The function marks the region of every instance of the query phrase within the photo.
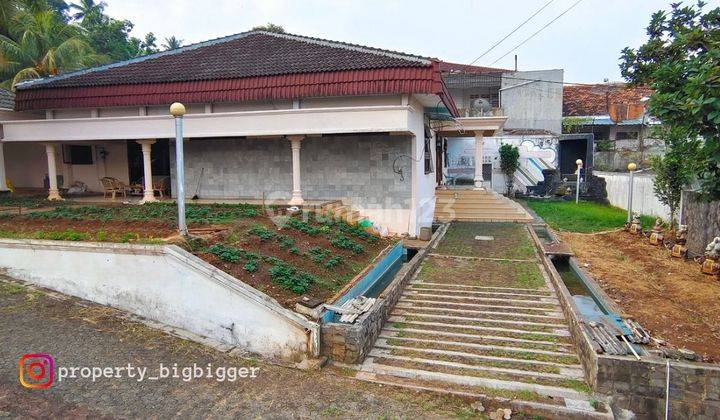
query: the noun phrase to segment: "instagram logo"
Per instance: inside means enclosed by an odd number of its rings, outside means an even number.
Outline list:
[[[54,360],[50,355],[41,353],[27,354],[20,357],[18,366],[19,372],[19,381],[24,387],[32,389],[39,388],[47,388],[52,385],[54,378]]]

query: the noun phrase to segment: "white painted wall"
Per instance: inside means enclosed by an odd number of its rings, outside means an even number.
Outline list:
[[[309,354],[317,355],[319,343],[319,326],[299,315],[282,307],[273,299],[175,246],[155,246],[0,239],[0,268],[6,270],[9,276],[37,285],[102,304],[112,306],[164,324],[176,327],[269,357],[297,361]]]
[[[633,212],[645,215],[660,217],[668,221],[670,215],[669,208],[661,203],[654,194],[653,187],[653,174],[638,173],[634,175],[633,186]],[[595,175],[602,177],[606,180],[608,196],[608,199],[612,205],[627,210],[629,187],[629,174],[625,173],[618,173],[594,171]]]
[[[435,160],[435,140],[433,136],[430,146],[434,171],[425,175],[424,156],[424,141],[425,135],[423,106],[414,100],[412,100],[411,105],[415,112],[410,112],[408,126],[414,136],[412,141],[413,159],[413,205],[411,205],[410,224],[407,231],[411,236],[418,235],[421,227],[431,227],[433,219],[435,207],[436,171],[442,169],[436,167]]]
[[[62,146],[58,145],[56,149],[56,159],[58,175],[64,175],[63,186],[65,189],[75,181],[83,181],[91,191],[102,191],[102,186],[99,179],[106,176],[114,177],[126,183],[129,182],[126,142],[96,142],[91,144],[93,151],[93,165],[72,165],[63,163]],[[4,144],[6,175],[11,181],[15,187],[26,188],[43,188],[43,179],[48,172],[45,148],[42,144],[34,143],[18,143],[8,142]],[[99,153],[102,148],[108,152],[107,158],[103,161]],[[82,143],[67,143],[71,144],[84,144]]]

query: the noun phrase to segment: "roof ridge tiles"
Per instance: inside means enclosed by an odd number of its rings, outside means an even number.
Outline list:
[[[332,40],[285,33],[278,33],[261,30],[251,30],[195,43],[175,49],[154,53],[130,59],[79,70],[39,79],[24,81],[17,84],[16,88],[21,90],[51,83],[75,77],[143,62],[195,50],[206,47],[234,41],[255,34],[259,34],[319,45],[332,48],[336,48],[376,55],[413,62],[423,65],[430,65],[436,59],[389,50]]]

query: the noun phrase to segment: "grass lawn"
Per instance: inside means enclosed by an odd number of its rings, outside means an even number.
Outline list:
[[[622,209],[608,205],[582,201],[578,205],[573,201],[527,200],[523,202],[555,230],[584,233],[588,233],[611,230],[622,227],[627,219],[627,212]],[[649,228],[654,224],[655,218],[648,216],[640,216],[644,228]]]
[[[466,222],[453,222],[444,236],[436,251],[438,254],[511,259],[534,259],[534,247],[530,237],[524,225],[515,223],[488,223]],[[476,236],[490,236],[495,239],[488,241],[480,241],[475,239]]]

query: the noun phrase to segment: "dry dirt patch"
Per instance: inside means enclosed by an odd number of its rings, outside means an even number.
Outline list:
[[[622,230],[610,233],[592,234],[561,233],[562,238],[570,244],[581,265],[585,267],[604,290],[623,310],[650,331],[652,336],[666,340],[670,346],[690,349],[704,356],[706,361],[720,362],[720,282],[714,277],[701,274],[699,266],[695,263],[670,258],[666,249],[650,245],[646,239],[633,236]]]

